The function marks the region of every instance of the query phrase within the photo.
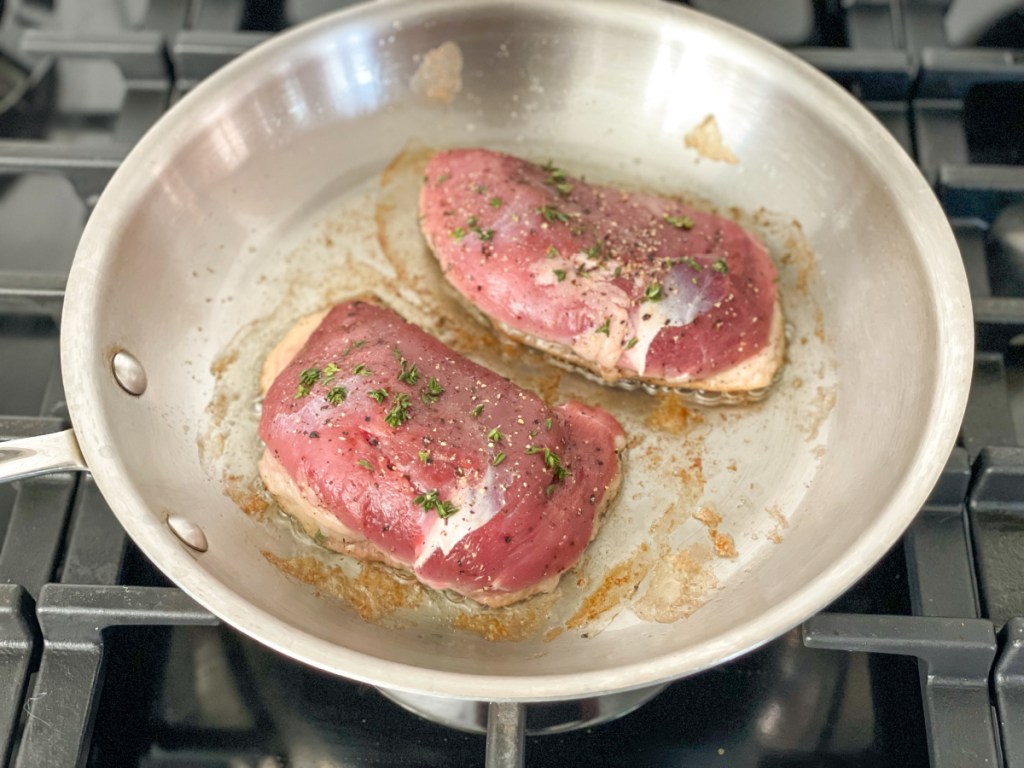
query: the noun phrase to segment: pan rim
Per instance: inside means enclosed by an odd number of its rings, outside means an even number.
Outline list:
[[[766,41],[722,21],[663,3],[614,0],[594,6],[581,0],[558,7],[585,6],[588,14],[647,14],[664,22],[682,19],[712,35],[723,36],[784,68],[814,87],[862,137],[871,164],[888,168],[892,186],[921,223],[911,229],[919,250],[930,255],[920,263],[930,289],[938,340],[934,352],[939,376],[928,393],[935,411],[909,461],[910,473],[895,495],[878,511],[875,520],[839,559],[771,609],[699,644],[638,663],[564,675],[492,676],[429,669],[353,651],[299,630],[251,604],[196,565],[193,557],[181,548],[166,548],[163,527],[136,512],[149,506],[130,479],[102,469],[115,466],[100,450],[104,416],[96,377],[89,373],[102,353],[85,332],[94,310],[92,287],[111,255],[106,245],[120,233],[133,209],[111,199],[139,196],[153,178],[151,156],[158,147],[177,146],[198,128],[204,104],[246,78],[250,68],[274,61],[279,53],[323,32],[403,5],[395,0],[378,0],[316,19],[277,36],[241,56],[207,78],[160,119],[134,147],[109,182],[86,225],[69,275],[62,324],[61,355],[68,406],[84,455],[106,500],[135,543],[179,587],[231,626],[270,647],[318,669],[374,685],[404,691],[462,699],[540,701],[563,700],[646,687],[699,672],[750,651],[806,620],[848,589],[894,545],[922,506],[939,476],[955,440],[966,405],[973,360],[973,324],[968,290],[959,250],[944,212],[914,163],[888,132],[855,98],[810,65]],[[553,8],[542,0],[479,0],[472,9],[503,8],[525,13],[551,13]],[[414,4],[418,15],[455,6],[450,0],[430,0]]]

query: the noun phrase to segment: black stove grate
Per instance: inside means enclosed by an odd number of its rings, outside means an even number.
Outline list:
[[[978,344],[975,377],[960,439],[934,492],[898,547],[829,610],[753,654],[673,685],[639,711],[602,727],[526,741],[529,765],[614,765],[903,766],[1024,765],[1024,457],[1019,435],[1024,434],[1024,53],[1019,24],[993,28],[974,22],[979,40],[1017,47],[951,48],[949,22],[958,11],[942,0],[778,0],[770,15],[755,1],[693,0],[689,3],[786,44],[861,99],[916,159],[940,196],[958,238],[974,298]],[[483,737],[450,731],[405,713],[368,688],[297,666],[222,626],[157,574],[125,536],[89,477],[58,475],[0,489],[0,763],[18,766],[302,766],[330,753],[333,766],[482,765],[487,747]],[[152,0],[147,4],[57,2],[53,7],[8,0],[0,28],[0,50],[24,79],[23,114],[0,115],[0,440],[46,433],[68,426],[59,368],[58,329],[64,282],[85,217],[127,150],[165,109],[206,75],[277,30],[339,5],[321,0]]]

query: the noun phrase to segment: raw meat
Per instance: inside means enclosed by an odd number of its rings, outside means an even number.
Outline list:
[[[660,196],[589,184],[549,164],[542,166],[507,155],[482,149],[461,149],[437,153],[428,165],[420,199],[421,228],[449,280],[465,299],[507,334],[593,372],[606,382],[637,381],[671,387],[740,392],[769,386],[782,361],[784,346],[783,319],[775,283],[777,272],[765,248],[733,221]]]
[[[504,605],[555,587],[559,576],[576,562],[595,532],[600,515],[617,492],[620,476],[619,453],[626,443],[622,428],[608,412],[572,401],[551,409],[537,396],[461,356],[377,302],[355,300],[300,322],[267,359],[262,382],[270,385],[263,402],[259,434],[267,447],[259,468],[267,489],[323,546],[364,558],[381,560],[413,572],[420,581],[434,589],[449,589],[488,605]]]

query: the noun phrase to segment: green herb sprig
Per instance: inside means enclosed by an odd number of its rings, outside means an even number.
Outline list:
[[[337,386],[329,390],[326,396],[327,401],[332,405],[337,406],[347,398],[348,392],[346,388],[342,386]]]
[[[294,399],[299,399],[308,395],[311,389],[322,376],[322,371],[318,368],[309,368],[302,371],[299,376],[299,382]]]
[[[413,387],[419,380],[419,373],[418,368],[414,363],[410,366],[407,360],[402,359],[400,364],[401,368],[397,378],[398,380]]]
[[[409,411],[411,401],[408,395],[404,393],[398,393],[394,398],[394,405],[387,413],[385,417],[385,421],[391,428],[397,428],[401,426],[411,418]]]
[[[435,377],[430,377],[426,386],[420,391],[420,399],[426,404],[432,404],[438,401],[445,391],[438,381]]]
[[[564,223],[568,223],[569,219],[568,215],[563,212],[554,206],[545,205],[538,208],[537,212],[543,217],[546,222],[551,223],[558,221]]]
[[[459,510],[449,501],[442,501],[439,496],[439,491],[436,489],[413,498],[414,504],[420,506],[426,511],[434,510],[440,518],[445,519],[455,514]]]
[[[666,222],[676,228],[686,230],[691,230],[695,225],[694,221],[689,216],[671,216],[667,215],[663,218]]]

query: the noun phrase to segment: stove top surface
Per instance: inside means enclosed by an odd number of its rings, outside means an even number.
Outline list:
[[[958,238],[974,299],[977,336],[975,376],[960,438],[930,499],[899,545],[857,585],[819,616],[753,653],[672,685],[647,705],[607,725],[525,740],[526,765],[895,766],[1024,765],[1024,700],[1020,683],[1024,637],[1024,448],[1024,51],[1024,8],[1020,3],[901,0],[779,0],[769,15],[760,3],[738,0],[692,0],[691,5],[769,37],[823,70],[865,103],[916,160],[938,194]],[[57,475],[0,487],[0,761],[19,766],[401,766],[484,765],[487,739],[436,725],[400,709],[374,689],[304,668],[223,626],[170,585],[129,542],[88,476]],[[60,373],[58,330],[64,282],[88,211],[126,151],[165,109],[212,70],[279,30],[344,4],[310,0],[166,0],[41,4],[7,1],[0,19],[0,440],[50,432],[68,426]]]

